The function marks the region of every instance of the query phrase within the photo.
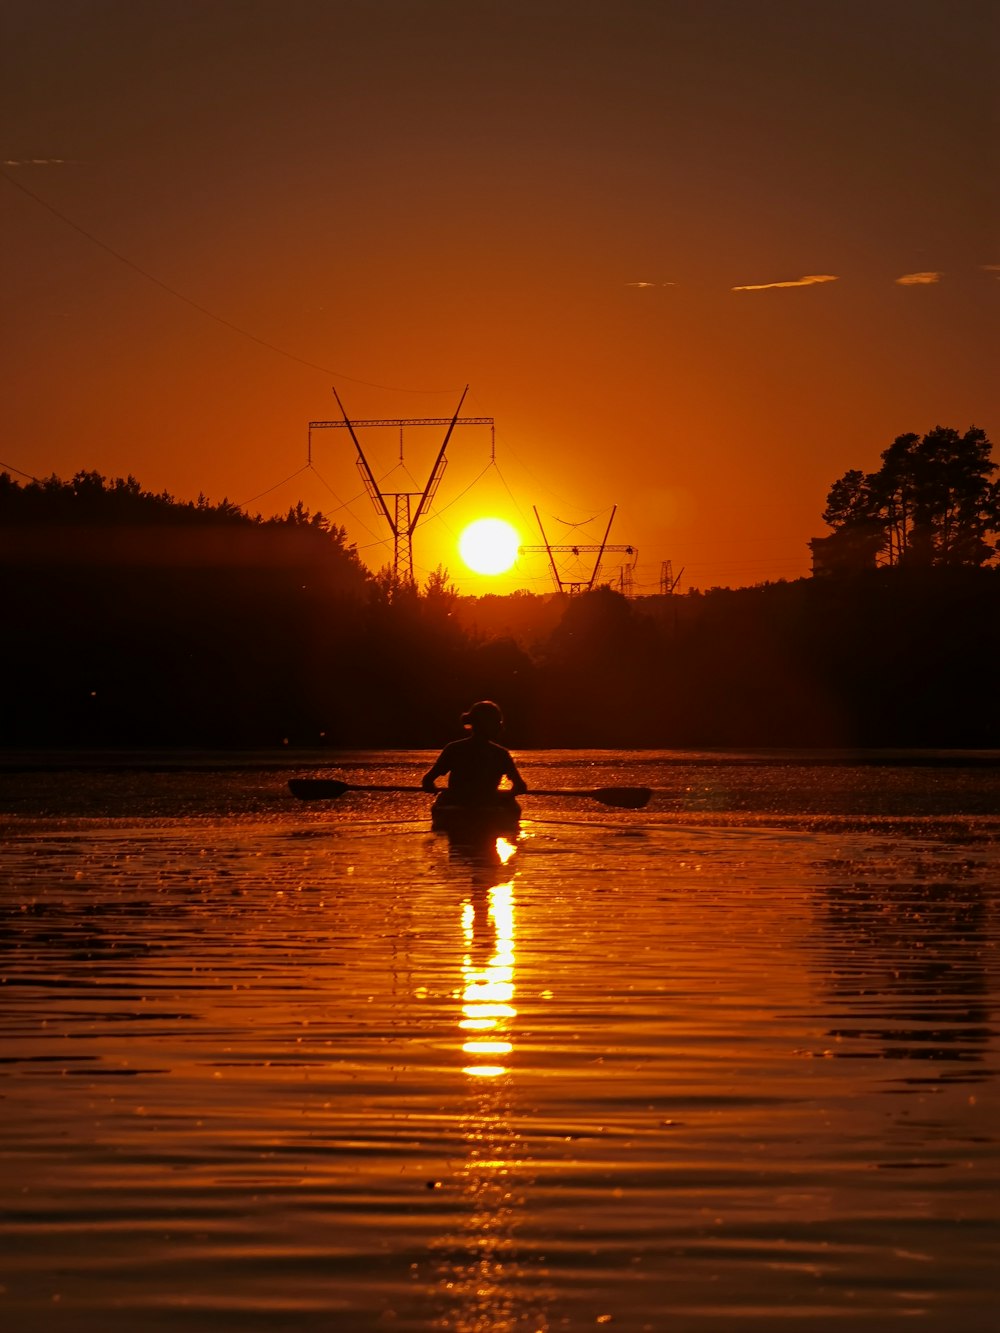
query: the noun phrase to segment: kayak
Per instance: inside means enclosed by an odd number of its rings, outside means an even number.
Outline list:
[[[493,801],[473,804],[458,802],[450,791],[446,789],[438,792],[431,808],[431,826],[433,830],[478,840],[504,834],[517,835],[522,810],[512,793],[500,792]],[[288,779],[288,787],[292,795],[303,801],[333,800],[348,792],[422,792],[421,788],[392,785],[350,784],[337,779],[309,777]]]
[[[495,801],[485,804],[460,804],[449,798],[449,793],[445,790],[436,797],[431,809],[431,830],[467,837],[486,837],[518,833],[521,809],[514,796],[501,796]]]

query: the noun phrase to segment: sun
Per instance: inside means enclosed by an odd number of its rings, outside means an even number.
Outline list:
[[[464,530],[459,541],[459,551],[462,559],[471,570],[484,575],[500,574],[510,569],[517,557],[520,540],[519,534],[505,521],[493,518],[484,518],[474,522]]]

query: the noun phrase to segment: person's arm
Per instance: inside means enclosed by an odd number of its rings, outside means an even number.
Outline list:
[[[507,751],[507,759],[506,776],[511,780],[513,793],[516,796],[526,793],[528,789],[527,785],[520,774],[512,757]]]
[[[435,784],[435,779],[446,774],[451,769],[447,757],[447,749],[438,756],[432,767],[424,775],[421,781],[421,788],[428,793],[436,793],[438,789]]]

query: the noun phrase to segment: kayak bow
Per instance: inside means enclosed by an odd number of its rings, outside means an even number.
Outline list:
[[[431,826],[433,830],[466,837],[492,836],[503,834],[517,834],[522,808],[512,795],[487,804],[461,804],[448,799],[448,792],[444,791],[437,796],[431,808]]]

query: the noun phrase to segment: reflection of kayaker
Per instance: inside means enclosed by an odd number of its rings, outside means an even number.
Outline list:
[[[522,809],[511,792],[499,792],[487,803],[468,804],[455,801],[449,790],[439,792],[431,808],[431,826],[433,830],[450,834],[460,847],[470,842],[477,846],[482,839],[488,847],[498,835],[517,836]]]
[[[469,735],[447,745],[423,777],[421,785],[424,790],[437,796],[432,816],[437,827],[447,827],[447,819],[467,820],[472,811],[481,812],[485,816],[504,815],[515,824],[520,812],[515,798],[528,790],[509,751],[497,742],[503,726],[502,712],[494,702],[486,700],[473,704],[460,720]],[[446,775],[449,779],[446,791],[439,791],[435,780]],[[506,778],[510,788],[500,788]]]

